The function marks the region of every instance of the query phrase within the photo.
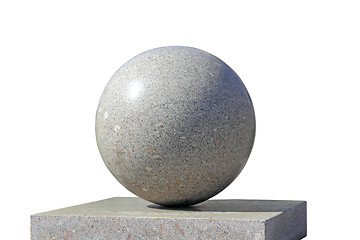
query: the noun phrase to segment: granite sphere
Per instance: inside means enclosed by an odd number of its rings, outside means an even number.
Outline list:
[[[141,53],[124,64],[112,77],[103,91],[96,114],[96,134],[98,147],[101,155],[108,169],[123,186],[136,195],[151,202],[166,206],[176,206],[197,204],[210,198],[222,191],[236,178],[245,166],[253,145],[255,134],[255,116],[252,101],[243,83],[234,71],[220,59],[204,51],[189,47],[163,47]]]

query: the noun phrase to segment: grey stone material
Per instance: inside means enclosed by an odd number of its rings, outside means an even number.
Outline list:
[[[113,198],[104,200],[33,215],[31,217],[31,240],[58,239],[168,239],[231,239],[254,240],[298,240],[306,236],[307,227],[306,222],[306,202],[302,201],[249,200],[211,200],[192,206],[186,207],[168,208],[148,202],[138,198]]]
[[[245,166],[253,146],[255,134],[255,116],[252,101],[243,83],[236,73],[220,59],[204,51],[189,47],[164,47],[151,50],[138,55],[126,63],[114,74],[105,88],[100,99],[96,115],[96,129],[97,143],[104,162],[115,178],[131,192],[146,200],[163,205],[187,205],[194,204],[207,200],[222,191],[236,178]]]

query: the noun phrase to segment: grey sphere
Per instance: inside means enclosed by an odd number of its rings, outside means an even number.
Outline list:
[[[243,83],[234,71],[220,59],[204,51],[189,47],[164,47],[147,51],[136,56],[123,65],[111,78],[101,96],[96,115],[96,130],[97,142],[100,153],[108,169],[123,186],[136,195],[148,201],[166,206],[175,206],[196,204],[209,199],[223,190],[236,178],[245,166],[253,145],[255,134],[255,115],[251,99]]]

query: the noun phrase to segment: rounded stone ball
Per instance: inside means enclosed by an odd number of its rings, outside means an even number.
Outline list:
[[[197,204],[210,198],[222,191],[236,178],[245,166],[253,145],[255,134],[255,117],[252,101],[243,83],[234,71],[220,59],[204,51],[189,47],[163,47],[141,53],[124,64],[112,77],[103,91],[96,114],[96,130],[97,142],[100,153],[108,169],[123,186],[136,195],[151,202],[166,206],[176,206]]]

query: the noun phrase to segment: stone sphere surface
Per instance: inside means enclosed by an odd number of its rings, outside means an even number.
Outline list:
[[[123,65],[112,77],[103,91],[96,114],[96,133],[98,148],[107,167],[117,180],[130,191],[136,195],[151,202],[167,206],[191,205],[207,200],[222,191],[239,175],[247,161],[253,145],[255,134],[255,115],[251,99],[241,80],[231,68],[218,58],[204,51],[189,47],[162,47],[139,54]]]

